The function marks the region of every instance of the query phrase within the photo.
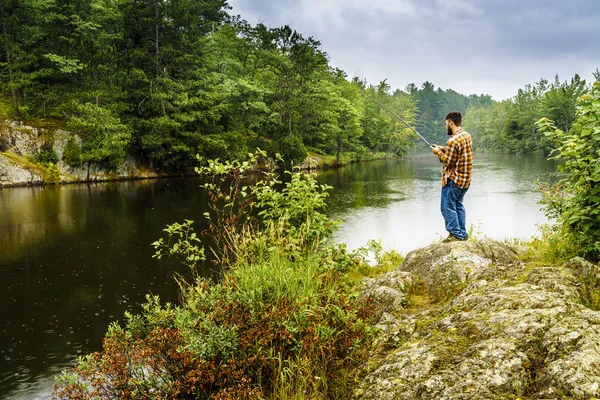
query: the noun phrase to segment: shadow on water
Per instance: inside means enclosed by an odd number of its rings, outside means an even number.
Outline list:
[[[108,323],[122,319],[124,311],[138,312],[147,293],[159,294],[163,301],[177,302],[179,295],[172,273],[185,273],[185,267],[168,260],[156,261],[150,243],[158,238],[167,224],[185,219],[196,220],[196,229],[202,229],[207,199],[199,178],[188,178],[48,187],[0,189],[0,255],[2,307],[0,317],[4,322],[0,332],[1,348],[0,398],[15,399],[50,398],[54,375],[80,355],[100,349]],[[432,155],[422,155],[403,160],[371,162],[351,165],[344,169],[319,172],[318,180],[334,187],[329,199],[328,214],[344,221],[334,238],[354,249],[371,239],[382,239],[386,248],[405,252],[445,236],[438,205],[439,195],[440,165]],[[556,180],[555,166],[542,158],[492,155],[476,155],[475,177],[466,198],[468,222],[478,224],[486,235],[498,238],[531,236],[535,231],[535,225],[546,221],[537,204],[540,195],[535,192],[536,179]],[[203,273],[211,277],[216,272],[206,269]]]

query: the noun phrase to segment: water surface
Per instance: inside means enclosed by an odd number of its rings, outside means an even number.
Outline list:
[[[147,292],[157,294],[165,301],[178,302],[178,292],[172,276],[174,272],[185,273],[185,268],[173,262],[153,260],[150,243],[160,237],[164,225],[187,218],[195,220],[200,227],[207,200],[199,179],[190,178],[7,189],[0,190],[0,221],[1,319],[3,323],[0,329],[0,399],[50,399],[54,376],[78,356],[101,348],[102,339],[110,321],[121,320],[124,311],[138,312]],[[344,221],[334,238],[354,248],[364,245],[370,239],[381,239],[386,249],[395,249],[403,253],[447,236],[439,209],[440,183],[440,165],[432,154],[403,160],[368,162],[319,173],[318,180],[334,187],[329,200],[328,213]],[[473,183],[465,198],[468,224],[475,224],[478,235],[501,239],[508,237],[528,238],[536,232],[536,224],[547,222],[537,203],[540,196],[535,190],[537,179],[556,181],[555,165],[540,157],[487,155],[476,154]],[[203,271],[208,276],[215,271]]]

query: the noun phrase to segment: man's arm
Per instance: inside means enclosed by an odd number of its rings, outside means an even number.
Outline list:
[[[448,166],[454,165],[458,160],[458,152],[456,148],[456,143],[450,143],[448,146],[442,147],[436,145],[432,147],[432,152],[437,155],[438,159],[444,164]]]

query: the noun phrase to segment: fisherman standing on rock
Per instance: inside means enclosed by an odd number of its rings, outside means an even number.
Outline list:
[[[463,199],[471,183],[473,162],[472,140],[470,134],[462,129],[462,116],[460,112],[450,112],[446,117],[445,121],[447,133],[450,137],[446,145],[442,147],[435,144],[431,146],[432,151],[438,158],[442,164],[441,212],[445,221],[445,226],[450,235],[442,242],[463,241],[469,239],[466,227],[466,213],[463,203]]]

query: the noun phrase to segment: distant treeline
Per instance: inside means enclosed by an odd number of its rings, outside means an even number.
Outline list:
[[[553,120],[557,127],[565,132],[569,130],[576,117],[577,99],[592,88],[576,74],[570,81],[561,82],[557,75],[554,82],[550,84],[547,80],[542,79],[534,85],[529,84],[518,90],[517,95],[510,99],[499,102],[495,102],[490,106],[470,108],[465,116],[464,123],[465,129],[472,133],[474,146],[479,149],[508,153],[526,154],[533,153],[542,153],[548,155],[555,146],[548,137],[540,132],[536,122],[543,117]],[[597,70],[594,78],[600,78]]]
[[[0,113],[18,119],[53,119],[84,138],[73,159],[113,167],[120,165],[128,152],[156,168],[181,170],[194,167],[196,154],[214,158],[244,157],[248,151],[258,147],[281,154],[289,162],[300,162],[309,152],[334,155],[337,159],[361,159],[372,153],[403,155],[416,140],[407,128],[379,106],[372,98],[393,109],[434,141],[445,141],[443,118],[450,109],[465,112],[478,145],[488,149],[525,152],[537,150],[542,142],[532,127],[542,103],[545,111],[558,105],[539,101],[546,88],[528,88],[511,101],[494,103],[489,95],[462,95],[450,89],[443,90],[426,81],[420,88],[411,83],[403,90],[393,90],[385,80],[375,85],[356,77],[349,79],[344,72],[331,66],[319,42],[311,37],[306,38],[288,26],[269,28],[262,24],[252,25],[238,17],[231,16],[226,0],[3,0],[0,4],[0,83],[2,91]],[[585,85],[578,80],[571,85],[550,86],[551,91],[571,106]],[[562,109],[566,123],[571,110]],[[501,124],[502,135],[494,133]]]

